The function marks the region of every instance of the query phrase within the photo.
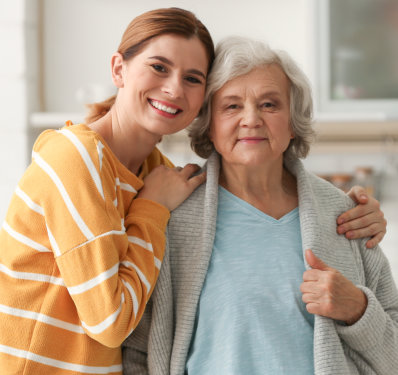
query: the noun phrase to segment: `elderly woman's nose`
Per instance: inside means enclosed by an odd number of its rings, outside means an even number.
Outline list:
[[[181,78],[176,76],[170,76],[164,80],[162,90],[165,93],[171,98],[176,99],[174,98],[179,98],[183,96],[183,83]]]
[[[241,124],[242,126],[251,127],[257,127],[261,126],[262,122],[262,118],[259,109],[255,107],[250,106],[244,109]]]

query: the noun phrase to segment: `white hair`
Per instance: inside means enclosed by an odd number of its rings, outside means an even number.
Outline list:
[[[204,103],[199,116],[191,125],[188,130],[193,150],[201,157],[208,158],[214,149],[213,145],[209,137],[209,129],[211,121],[211,104],[214,94],[229,81],[237,77],[248,73],[258,67],[276,64],[283,70],[290,82],[290,125],[294,134],[289,146],[285,153],[285,157],[294,158],[303,158],[308,154],[311,143],[314,137],[314,132],[312,125],[313,102],[310,85],[306,76],[290,56],[285,51],[273,50],[266,43],[242,37],[228,37],[219,42],[216,48],[216,57],[209,75]]]

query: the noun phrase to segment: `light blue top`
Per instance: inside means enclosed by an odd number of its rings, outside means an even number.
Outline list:
[[[298,207],[278,220],[269,216],[220,187],[215,240],[211,260],[199,301],[194,332],[186,366],[189,375],[224,374],[232,375],[283,374],[307,375],[314,373],[313,360],[313,316],[306,311],[299,288],[305,271],[303,257]]]

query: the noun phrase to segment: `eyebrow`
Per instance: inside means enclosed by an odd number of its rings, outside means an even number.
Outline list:
[[[174,63],[170,60],[167,58],[163,56],[152,56],[148,58],[151,59],[156,59],[161,61],[171,66],[174,66]],[[206,75],[202,72],[200,70],[194,69],[189,69],[187,72],[191,74],[199,75],[205,79],[206,79]]]
[[[263,92],[265,93],[259,95],[258,98],[259,99],[263,99],[269,97],[278,97],[282,96],[282,93],[277,91],[271,91],[267,92]],[[232,95],[234,94],[230,95],[223,96],[219,99],[224,100],[238,100],[242,98],[240,95]]]

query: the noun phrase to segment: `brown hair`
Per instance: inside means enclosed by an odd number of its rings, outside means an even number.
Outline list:
[[[214,57],[214,45],[209,32],[199,19],[191,12],[180,8],[173,7],[158,9],[146,12],[133,19],[125,30],[118,48],[118,52],[122,55],[124,60],[128,61],[139,53],[151,39],[163,34],[174,34],[183,36],[187,38],[196,37],[201,41],[207,53],[208,61],[208,71],[210,70]],[[115,102],[116,94],[102,102],[90,104],[88,106],[89,112],[86,118],[86,123],[91,123],[97,120],[106,114]]]

